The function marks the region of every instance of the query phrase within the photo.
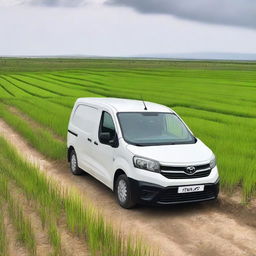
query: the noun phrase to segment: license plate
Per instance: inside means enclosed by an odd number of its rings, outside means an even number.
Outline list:
[[[178,188],[178,193],[188,193],[197,192],[204,191],[204,185],[197,185],[193,186],[183,186]]]

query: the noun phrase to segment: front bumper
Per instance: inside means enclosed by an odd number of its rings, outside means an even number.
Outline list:
[[[194,185],[205,185],[204,191],[180,194],[178,192],[178,186],[173,186],[163,187],[156,184],[145,182],[139,181],[129,178],[130,183],[132,191],[133,191],[134,199],[137,203],[146,204],[159,204],[161,205],[176,204],[207,201],[216,199],[218,197],[219,189],[219,179],[215,183],[197,184]],[[179,186],[184,186],[183,184]]]

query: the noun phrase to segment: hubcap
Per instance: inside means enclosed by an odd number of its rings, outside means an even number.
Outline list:
[[[71,158],[71,168],[72,172],[75,172],[77,164],[76,158],[74,154],[73,154]]]
[[[124,203],[126,201],[127,197],[127,186],[125,181],[124,180],[120,180],[118,184],[117,192],[118,194],[118,198],[120,201],[120,202]]]

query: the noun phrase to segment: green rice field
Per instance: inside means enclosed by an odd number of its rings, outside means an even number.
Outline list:
[[[231,191],[238,188],[242,190],[244,199],[248,200],[255,195],[256,185],[256,62],[222,62],[141,60],[85,59],[0,59],[0,117],[15,129],[24,137],[39,151],[50,159],[61,160],[66,159],[66,146],[65,142],[69,117],[74,101],[79,97],[117,97],[139,99],[156,102],[173,108],[185,121],[190,127],[196,136],[205,142],[216,154],[221,180],[222,188]]]

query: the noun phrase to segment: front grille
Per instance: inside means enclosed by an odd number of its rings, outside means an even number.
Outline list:
[[[201,165],[195,166],[195,173],[191,175],[187,174],[185,171],[187,167],[187,166],[178,167],[170,166],[161,166],[161,174],[167,178],[170,179],[189,179],[206,177],[210,175],[211,171],[210,165],[208,164],[203,164],[205,165]]]
[[[183,172],[177,173],[160,173],[164,176],[169,179],[187,179],[200,178],[209,176],[211,172],[211,169],[207,169],[209,170],[194,173],[193,175],[189,175]]]
[[[187,193],[181,194],[178,193],[178,189],[177,187],[169,188],[161,192],[158,198],[159,203],[178,202],[197,201],[204,200],[208,200],[216,198],[218,192],[215,186],[211,185],[205,185],[204,191]]]

